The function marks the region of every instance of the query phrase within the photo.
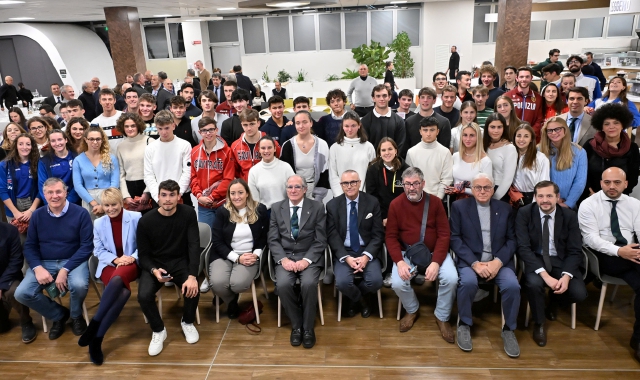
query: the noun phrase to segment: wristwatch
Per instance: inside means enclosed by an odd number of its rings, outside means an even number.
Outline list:
[[[151,274],[155,276],[154,271],[158,269],[156,268],[152,268],[150,271]]]

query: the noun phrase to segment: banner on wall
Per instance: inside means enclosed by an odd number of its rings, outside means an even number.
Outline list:
[[[610,7],[609,14],[620,14],[635,13],[640,12],[640,1],[632,0],[610,0]]]

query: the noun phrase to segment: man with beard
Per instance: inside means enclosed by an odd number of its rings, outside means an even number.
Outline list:
[[[573,55],[567,59],[567,66],[570,72],[576,77],[576,81],[575,86],[580,87],[584,87],[588,89],[589,95],[589,99],[595,100],[601,97],[600,84],[596,79],[588,77],[583,74],[581,70],[584,63],[583,58],[577,55]]]

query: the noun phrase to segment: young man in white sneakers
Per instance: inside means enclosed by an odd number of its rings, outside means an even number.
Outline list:
[[[144,314],[147,318],[153,333],[148,352],[150,356],[156,356],[162,351],[167,332],[155,301],[157,291],[162,287],[165,282],[171,281],[181,288],[184,299],[183,313],[181,324],[187,343],[194,344],[199,340],[199,335],[194,325],[199,298],[197,276],[199,268],[200,254],[200,243],[197,217],[194,208],[180,203],[180,185],[171,179],[160,183],[158,190],[159,207],[145,215],[139,222],[137,232],[138,253],[141,270],[138,292],[138,301]]]

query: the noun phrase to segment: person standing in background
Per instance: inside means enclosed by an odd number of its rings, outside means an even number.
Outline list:
[[[457,47],[452,45],[451,50],[451,54],[447,71],[444,73],[447,74],[448,72],[450,80],[451,79],[455,79],[458,72],[459,68],[460,57],[457,51]]]

